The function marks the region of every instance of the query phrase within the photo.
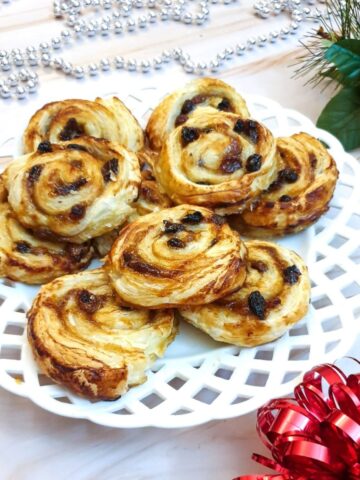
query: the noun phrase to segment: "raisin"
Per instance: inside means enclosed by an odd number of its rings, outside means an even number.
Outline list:
[[[296,171],[290,168],[286,168],[280,171],[278,176],[281,181],[288,183],[295,183],[298,179],[298,175]]]
[[[206,95],[200,95],[202,94],[198,95],[192,98],[192,103],[196,105],[201,103],[205,102],[206,98]]]
[[[172,238],[167,241],[167,245],[172,248],[177,248],[175,249],[183,248],[186,246],[185,242],[178,238],[174,237],[175,238]]]
[[[83,177],[80,177],[80,178],[71,183],[56,184],[54,190],[56,195],[63,196],[65,196],[73,192],[77,191],[82,187],[88,183],[87,179]]]
[[[76,262],[80,262],[85,256],[88,253],[89,249],[88,244],[78,244],[80,245],[72,244],[67,244],[66,249],[67,252],[72,260]]]
[[[182,231],[186,230],[185,229],[184,225],[183,225],[179,223],[174,223],[167,220],[165,220],[163,221],[164,227],[164,232],[167,234],[171,234],[176,233]]]
[[[96,295],[92,293],[87,290],[83,289],[78,292],[78,301],[80,308],[84,310],[88,313],[93,313],[97,311],[101,304],[100,300]]]
[[[52,146],[50,142],[48,141],[44,141],[40,143],[39,142],[37,149],[38,152],[41,153],[47,153],[52,152]]]
[[[183,124],[184,123],[188,120],[188,116],[184,114],[180,114],[176,119],[175,121],[175,125],[176,127]]]
[[[111,180],[112,174],[117,175],[119,170],[118,165],[118,159],[114,158],[106,162],[102,168],[102,172],[103,178],[105,182],[109,182]]]
[[[87,148],[82,145],[71,143],[66,146],[67,149],[81,151],[88,152]]]
[[[29,169],[28,174],[28,181],[31,185],[35,183],[39,178],[41,174],[43,167],[42,165],[35,165]]]
[[[202,213],[198,211],[194,211],[194,212],[188,214],[180,221],[183,223],[193,225],[199,224],[203,219],[203,217]]]
[[[85,206],[78,204],[79,205],[74,205],[71,209],[70,214],[70,218],[74,220],[82,219],[85,213]]]
[[[80,136],[84,134],[85,132],[82,126],[78,124],[78,123],[75,118],[70,118],[63,129],[60,133],[58,138],[62,141],[66,141],[71,140]]]
[[[231,105],[229,100],[225,98],[218,104],[217,109],[221,111],[230,111],[231,109]]]
[[[301,272],[296,265],[293,265],[288,267],[283,270],[283,274],[285,282],[291,285],[295,284],[298,280],[301,275],[302,275]]]
[[[259,291],[253,291],[248,297],[248,304],[250,311],[260,319],[263,320],[265,319],[266,302],[264,298]]]
[[[239,134],[244,132],[245,128],[245,122],[243,120],[239,119],[238,119],[235,124],[234,129],[233,127],[234,132]]]
[[[262,156],[258,154],[253,154],[248,157],[246,163],[246,170],[249,172],[255,172],[259,170],[260,170],[262,163]]]
[[[181,133],[181,135],[182,145],[185,146],[199,138],[199,132],[196,128],[188,127],[183,127]]]
[[[180,113],[185,115],[189,113],[194,109],[194,105],[192,101],[190,100],[186,100],[183,105]]]
[[[220,168],[222,172],[227,174],[231,174],[238,170],[242,167],[242,162],[238,155],[228,155],[226,156],[225,156],[221,163]]]
[[[317,165],[317,159],[314,153],[309,153],[309,160],[312,168],[315,169]]]
[[[288,195],[283,195],[279,198],[280,202],[290,202],[292,199],[292,197]]]
[[[16,242],[16,247],[15,247],[18,252],[23,253],[29,253],[31,249],[31,247],[27,242],[23,241],[18,241],[20,242]]]

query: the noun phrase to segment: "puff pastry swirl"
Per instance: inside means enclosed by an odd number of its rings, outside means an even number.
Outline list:
[[[334,160],[323,145],[317,139],[306,133],[299,133],[290,137],[278,138],[276,155],[277,167],[277,177],[267,190],[247,209],[238,216],[234,216],[230,221],[231,225],[235,228],[249,236],[257,237],[278,236],[301,231],[318,220],[321,215],[327,211],[329,203],[333,195],[338,175],[338,171]]]
[[[114,400],[127,391],[129,387],[143,383],[146,379],[146,371],[156,359],[164,354],[166,348],[174,338],[177,332],[177,323],[171,310],[148,311],[143,309],[133,309],[122,306],[118,299],[109,286],[108,278],[102,268],[63,277],[43,286],[36,297],[28,314],[28,338],[35,357],[42,370],[56,382],[64,385],[76,393],[91,399],[100,400]]]
[[[245,262],[246,250],[237,233],[232,231],[220,216],[208,209],[186,205],[182,205],[144,216],[122,229],[108,256],[106,267],[114,288],[122,300],[128,304],[152,308],[166,307],[187,304],[192,305],[208,303],[240,287],[245,280]]]
[[[143,146],[143,132],[138,122],[122,101],[115,97],[106,99],[98,98],[93,101],[77,99],[72,99],[54,102],[46,104],[32,116],[24,133],[23,141],[25,154],[37,150],[38,144],[47,140],[53,143],[59,143],[63,141],[69,141],[84,135],[102,138],[122,144],[131,151],[139,151]]]
[[[245,242],[248,251],[247,268],[247,276],[243,287],[231,295],[209,305],[182,308],[178,311],[184,319],[211,336],[215,340],[241,346],[251,347],[272,341],[284,334],[288,329],[305,315],[308,309],[310,294],[310,283],[306,266],[301,258],[294,252],[273,243],[257,240]]]
[[[89,242],[79,245],[42,240],[36,237],[29,231],[24,228],[17,220],[8,203],[6,202],[0,204],[0,276],[4,276],[16,281],[19,281],[30,284],[38,284],[45,283],[55,278],[68,273],[76,272],[88,266],[93,254],[93,249]]]
[[[275,142],[271,133],[265,126],[254,120],[241,118],[231,113],[217,113],[200,111],[192,116],[185,125],[178,127],[170,133],[155,165],[156,178],[174,202],[179,204],[184,203],[207,206],[215,209],[220,214],[227,214],[241,211],[251,199],[267,188],[274,178],[276,166],[274,160]]]
[[[190,82],[180,89],[163,99],[153,112],[148,122],[146,129],[146,134],[151,148],[159,151],[168,134],[176,127],[186,122],[190,118],[194,112],[200,110],[216,112],[219,111],[232,112],[244,118],[246,118],[250,116],[244,99],[231,86],[220,80],[212,78],[199,78]]]
[[[81,243],[111,230],[125,221],[133,209],[131,205],[137,196],[140,182],[140,172],[136,155],[118,144],[90,137],[82,137],[73,142],[67,142],[62,145],[56,145],[45,142],[40,144],[37,151],[19,158],[10,164],[4,173],[6,186],[9,192],[8,200],[19,220],[25,227],[36,230],[36,234],[46,238],[69,241],[75,243]]]

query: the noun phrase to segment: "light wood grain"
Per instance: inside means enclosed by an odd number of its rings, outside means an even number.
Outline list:
[[[40,409],[28,401],[0,390],[0,480],[100,480],[229,480],[238,474],[259,473],[265,470],[251,461],[251,452],[266,453],[255,432],[255,414],[227,421],[213,422],[199,427],[181,430],[162,430],[150,428],[130,430],[113,430],[83,421],[57,417]],[[121,38],[96,41],[85,40],[76,50],[65,50],[61,55],[72,61],[87,63],[103,56],[118,54],[126,56],[151,57],[158,54],[164,48],[179,46],[194,53],[198,59],[209,58],[216,49],[244,40],[249,34],[257,35],[284,22],[284,17],[268,22],[261,21],[252,15],[251,0],[243,0],[228,8],[219,6],[210,24],[200,29],[171,24],[163,24],[147,31]],[[241,83],[244,91],[266,95],[288,107],[297,109],[314,120],[330,97],[331,91],[323,92],[303,87],[304,81],[291,79],[293,69],[289,67],[294,61],[298,47],[295,38],[228,63],[219,76],[227,81]],[[0,7],[0,48],[16,48],[46,40],[61,30],[62,24],[51,19],[51,0],[14,0],[12,5]],[[53,91],[55,100],[57,90],[66,88],[70,96],[75,80],[65,78],[53,71],[43,73],[42,79]],[[140,78],[137,74],[113,73],[117,87],[126,89],[129,82],[147,84],[156,81],[156,75],[150,74]],[[0,106],[0,125],[5,128],[8,115],[21,115],[22,104],[3,102]],[[173,83],[190,79],[176,66],[170,66],[161,73],[168,81],[171,90]],[[360,348],[359,340],[351,352],[355,357]],[[36,95],[25,103],[36,105]],[[97,86],[102,80],[93,81],[95,97]],[[0,162],[9,160],[3,156]]]

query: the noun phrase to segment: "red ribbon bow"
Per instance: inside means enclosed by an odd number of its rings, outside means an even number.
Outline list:
[[[272,400],[258,410],[257,421],[257,430],[263,442],[271,452],[273,460],[254,453],[252,458],[259,463],[278,472],[274,475],[245,475],[232,480],[360,480],[360,373],[347,376],[335,365],[324,364],[314,368],[305,374],[303,382],[294,389],[295,399],[288,398]]]

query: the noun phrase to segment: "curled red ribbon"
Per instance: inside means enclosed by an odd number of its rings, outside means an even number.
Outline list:
[[[258,410],[257,421],[257,430],[263,443],[271,452],[273,460],[260,455],[254,453],[252,458],[257,462],[276,471],[276,474],[252,475],[243,475],[232,480],[360,480],[360,374],[346,376],[336,365],[324,364],[314,368],[305,374],[302,382],[294,390],[294,399],[290,398],[272,400]]]

